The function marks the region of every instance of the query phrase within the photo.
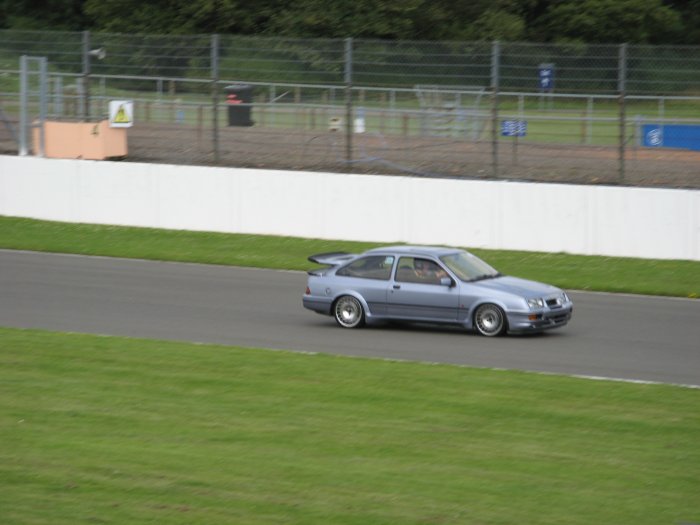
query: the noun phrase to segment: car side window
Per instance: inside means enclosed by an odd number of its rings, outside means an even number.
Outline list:
[[[336,272],[336,276],[342,276],[360,278],[383,280],[389,280],[394,262],[394,256],[369,256],[358,259],[347,265]]]
[[[448,275],[442,267],[433,261],[428,259],[409,257],[400,257],[395,280],[398,282],[405,282],[425,284],[433,284],[440,285],[442,277],[448,277]]]

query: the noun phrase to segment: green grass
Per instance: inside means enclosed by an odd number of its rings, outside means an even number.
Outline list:
[[[52,222],[0,216],[0,248],[189,262],[297,270],[307,270],[315,266],[307,261],[309,254],[333,251],[345,251],[357,253],[380,245],[372,243],[233,234],[165,230]],[[472,249],[471,251],[484,259],[503,273],[520,277],[544,281],[568,289],[590,290],[688,297],[700,297],[700,262],[639,259],[530,252]]]
[[[205,523],[362,525],[375,524],[675,524],[700,522],[700,391],[681,387],[604,382],[527,373],[202,345],[0,328],[0,513],[2,524],[76,524]]]

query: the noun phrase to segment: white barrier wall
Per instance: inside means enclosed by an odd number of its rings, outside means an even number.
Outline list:
[[[333,174],[73,160],[56,160],[28,157],[0,156],[0,215],[15,216],[62,221],[337,239],[453,245],[457,246],[651,258],[700,260],[700,190],[690,190],[587,186]]]

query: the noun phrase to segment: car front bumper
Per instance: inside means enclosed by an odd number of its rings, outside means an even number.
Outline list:
[[[519,313],[508,313],[508,333],[534,333],[564,326],[571,320],[573,312],[573,305],[565,307],[538,312]]]

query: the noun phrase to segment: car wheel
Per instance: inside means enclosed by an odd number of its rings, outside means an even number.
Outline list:
[[[341,296],[336,302],[333,310],[336,321],[342,328],[354,328],[362,326],[364,323],[365,317],[363,308],[359,300],[351,296]]]
[[[474,315],[474,325],[479,333],[484,336],[492,337],[501,335],[505,332],[507,327],[505,315],[502,309],[496,305],[492,304],[484,304],[478,307]]]

